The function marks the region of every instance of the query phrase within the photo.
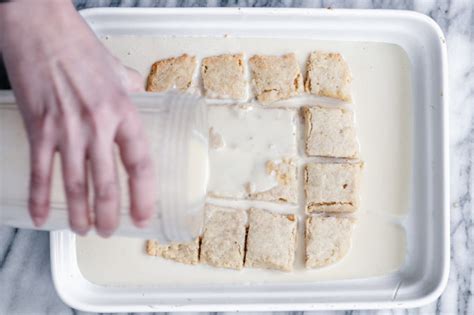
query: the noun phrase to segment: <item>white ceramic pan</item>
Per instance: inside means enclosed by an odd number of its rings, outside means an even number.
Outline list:
[[[184,36],[252,38],[305,38],[309,40],[347,42],[378,42],[396,44],[404,50],[409,60],[411,80],[409,128],[411,174],[404,179],[409,190],[409,200],[400,224],[406,233],[406,256],[404,264],[397,271],[375,277],[348,280],[257,282],[239,281],[238,273],[232,283],[214,284],[209,283],[148,285],[104,285],[94,284],[84,277],[78,266],[75,236],[68,232],[53,232],[51,238],[51,252],[52,272],[57,291],[65,302],[79,309],[98,312],[151,311],[309,310],[314,309],[354,309],[412,307],[428,303],[440,295],[447,281],[449,265],[449,202],[448,149],[447,142],[448,128],[446,74],[446,44],[442,33],[438,26],[428,17],[409,11],[281,9],[248,9],[240,8],[218,9],[93,9],[80,12],[99,36],[141,35],[146,36]],[[384,130],[372,130],[376,134]],[[128,259],[125,252],[122,259]]]

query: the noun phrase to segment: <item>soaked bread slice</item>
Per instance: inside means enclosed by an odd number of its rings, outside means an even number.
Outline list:
[[[285,202],[296,204],[297,202],[297,167],[295,163],[292,159],[284,159],[279,161],[268,161],[266,164],[266,171],[269,176],[275,176],[277,182],[276,186],[266,191],[260,192],[254,192],[252,187],[247,187],[251,199],[258,200]]]
[[[180,56],[161,60],[156,62],[152,65],[150,73],[148,77],[146,91],[153,92],[163,92],[175,88],[183,91],[188,89],[191,86],[197,63],[195,57],[184,54]]]
[[[244,258],[246,227],[247,215],[245,210],[235,209],[208,205],[206,208],[206,215],[204,229],[202,237],[200,258],[202,262],[217,267],[236,269],[241,269],[243,266]]]
[[[249,210],[249,227],[247,239],[247,251],[245,265],[247,267],[261,268],[288,271],[292,270],[295,257],[297,222],[296,216],[291,214],[278,214],[265,210],[253,208]]]
[[[360,179],[363,163],[320,163],[314,162],[306,164],[304,172],[304,188],[306,199],[306,209],[307,213],[320,212],[350,212],[354,211],[358,208]]]
[[[355,219],[344,217],[309,216],[306,220],[305,237],[305,264],[307,268],[319,268],[333,264],[346,256],[351,246],[351,240],[353,228],[355,224]]]
[[[359,154],[359,146],[357,140],[352,110],[337,107],[310,106],[301,108],[304,120],[305,130],[305,152],[310,156],[336,157],[341,158],[356,158]]]
[[[315,51],[311,53],[307,62],[307,71],[305,85],[306,92],[320,96],[335,98],[348,102],[352,102],[351,91],[351,83],[352,79],[350,70],[346,62],[339,53]]]
[[[244,70],[243,53],[239,54],[226,54],[204,58],[202,61],[201,69],[201,73],[205,95],[206,97],[211,98],[230,99],[241,100],[246,98],[246,89],[247,87],[244,75]]]
[[[174,243],[166,245],[161,244],[157,241],[153,240],[148,240],[146,244],[146,251],[148,255],[153,256],[158,256],[175,261],[186,264],[191,264],[193,265],[199,263],[199,238],[191,242],[187,243]]]
[[[249,59],[252,76],[253,87],[258,101],[263,104],[269,104],[276,101],[289,98],[297,95],[301,93],[303,89],[303,82],[301,73],[294,53],[290,53],[282,56],[270,56],[256,55]]]

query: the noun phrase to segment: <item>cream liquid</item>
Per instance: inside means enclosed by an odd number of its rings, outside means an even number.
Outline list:
[[[210,147],[210,179],[208,189],[209,193],[214,196],[233,198],[245,198],[249,191],[256,192],[263,192],[269,190],[278,185],[275,175],[266,173],[266,162],[297,157],[296,132],[296,110],[280,109],[263,109],[253,105],[247,106],[218,106],[209,107],[208,125],[212,127],[212,134],[222,140],[218,145]]]
[[[358,223],[354,231],[352,247],[349,253],[341,262],[323,269],[307,270],[303,267],[303,203],[300,195],[300,207],[265,205],[276,211],[294,212],[300,215],[299,228],[299,241],[294,272],[289,273],[252,269],[237,271],[213,268],[203,265],[189,266],[145,255],[143,240],[120,238],[103,240],[93,236],[77,239],[77,257],[80,270],[87,279],[98,284],[144,285],[277,282],[295,282],[373,277],[387,274],[396,270],[402,265],[405,257],[405,231],[398,223],[408,209],[411,171],[411,114],[410,67],[408,59],[402,49],[394,45],[379,43],[336,42],[295,39],[182,38],[120,37],[107,37],[103,41],[108,48],[127,65],[133,67],[146,77],[152,63],[157,60],[186,53],[196,55],[199,60],[203,57],[223,53],[245,52],[247,58],[255,53],[276,54],[295,52],[303,70],[305,61],[310,51],[320,49],[340,52],[348,62],[353,74],[353,89],[357,132],[361,148],[361,156],[365,163],[362,185],[360,209],[357,214]],[[247,205],[254,204],[226,201],[220,203]],[[299,139],[298,150],[301,154],[302,143]],[[322,103],[332,103],[328,100],[317,99]],[[308,102],[303,98],[302,103]]]

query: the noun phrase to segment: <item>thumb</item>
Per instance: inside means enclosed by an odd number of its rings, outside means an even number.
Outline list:
[[[145,92],[144,85],[145,85],[145,81],[140,74],[136,70],[121,63],[120,60],[113,56],[112,56],[111,60],[113,65],[115,66],[116,72],[121,83],[125,90],[129,93],[134,93]]]
[[[128,92],[132,93],[141,92],[145,92],[144,85],[144,80],[142,76],[135,70],[129,67],[125,66],[124,66],[126,74],[125,87],[126,88]]]

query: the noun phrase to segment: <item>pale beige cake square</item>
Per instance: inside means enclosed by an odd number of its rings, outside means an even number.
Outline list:
[[[330,265],[342,259],[348,252],[351,246],[351,240],[353,228],[355,224],[355,219],[346,217],[341,217],[309,216],[306,221],[305,236],[305,264],[307,268],[318,268]]]
[[[244,69],[243,54],[224,54],[222,55],[209,57],[202,59],[201,72],[205,96],[209,98],[232,99],[240,100],[246,98],[246,81],[244,75]]]
[[[163,92],[175,88],[183,91],[188,89],[191,86],[195,70],[197,65],[195,57],[184,54],[180,56],[161,60],[156,62],[152,65],[150,73],[148,77],[146,90],[150,92]]]
[[[245,210],[235,209],[208,205],[206,208],[206,215],[204,229],[202,237],[200,261],[216,267],[239,269],[243,267],[245,247],[245,242],[247,215]]]
[[[361,170],[363,164],[361,162],[353,164],[347,163],[307,163],[304,172],[304,188],[306,199],[306,210],[308,213],[317,212],[350,212],[355,211],[358,207]]]
[[[297,95],[301,93],[303,89],[303,82],[301,73],[294,53],[290,53],[282,56],[272,56],[256,55],[249,59],[252,76],[253,87],[256,95],[257,100],[263,104],[269,104],[276,101],[289,98]]]
[[[247,239],[247,251],[245,263],[245,267],[250,267],[272,269],[286,271],[292,271],[295,257],[296,243],[297,220],[295,215],[291,214],[281,214],[275,213],[265,210],[253,208],[249,210],[249,227]]]
[[[305,151],[310,156],[336,157],[343,158],[354,158],[358,157],[359,149],[352,111],[347,109],[338,107],[310,106],[302,108],[305,128]]]
[[[266,171],[269,176],[275,176],[277,182],[276,186],[266,191],[260,192],[254,192],[254,189],[250,184],[248,188],[250,199],[259,200],[294,203],[293,204],[297,203],[297,167],[295,163],[292,159],[284,159],[279,161],[268,161],[266,164]]]
[[[351,83],[352,79],[350,70],[346,62],[340,54],[338,53],[316,51],[311,53],[307,62],[307,71],[305,85],[305,90],[310,93],[315,95],[334,98],[349,102],[352,100],[351,93]]]
[[[199,238],[195,239],[197,240],[187,243],[174,243],[166,245],[161,244],[157,241],[153,240],[148,240],[146,244],[146,251],[148,255],[153,256],[159,256],[168,259],[187,264],[197,264],[199,261]]]

